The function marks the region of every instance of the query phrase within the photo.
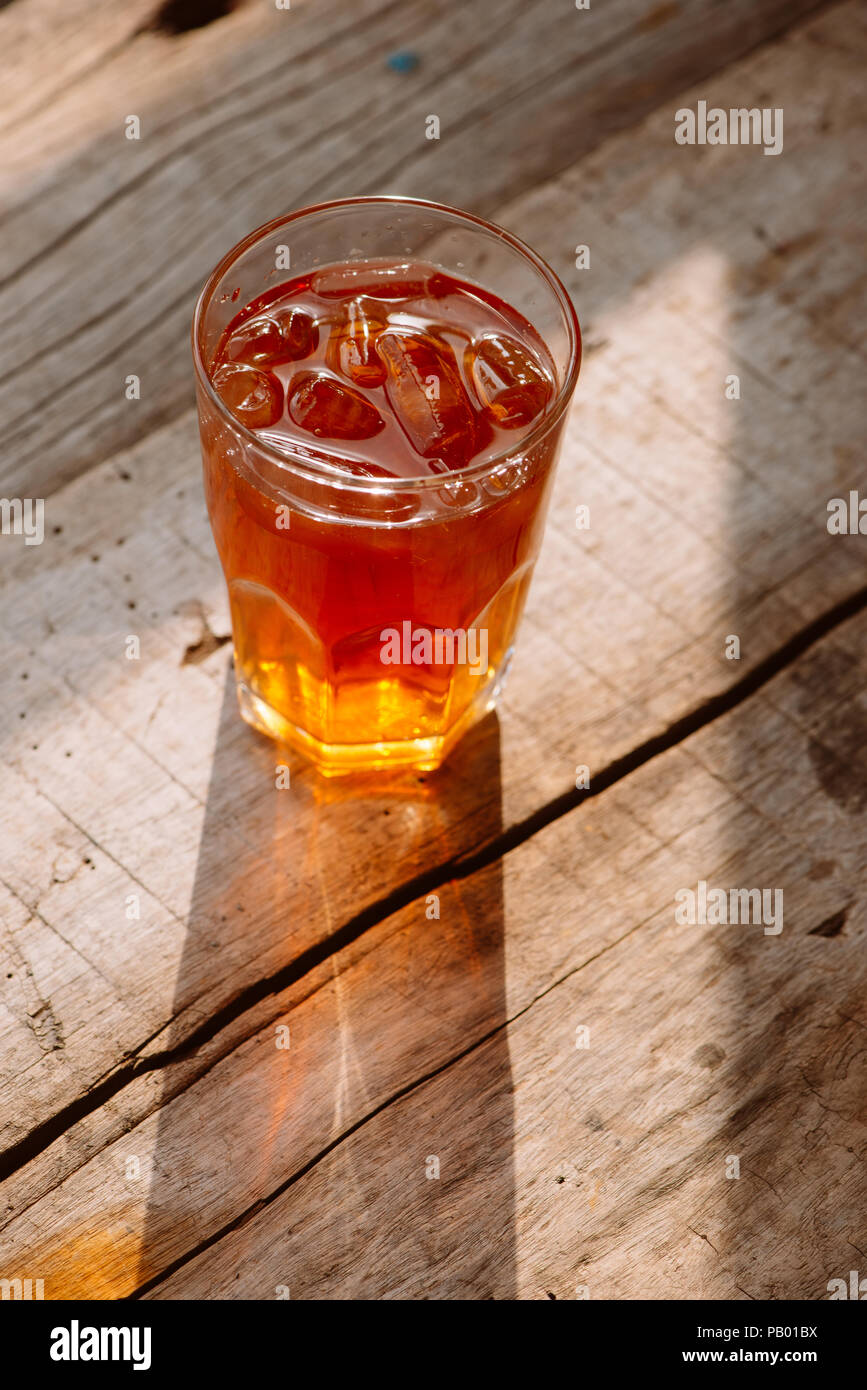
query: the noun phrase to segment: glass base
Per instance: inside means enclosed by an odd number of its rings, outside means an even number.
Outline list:
[[[386,742],[331,744],[322,742],[294,724],[260,697],[241,679],[237,683],[240,712],[245,721],[259,732],[298,751],[313,763],[323,776],[333,776],[393,767],[428,772],[437,769],[467,731],[493,708],[501,692],[511,656],[509,652],[494,680],[486,682],[476,698],[466,708],[460,718],[441,735]]]

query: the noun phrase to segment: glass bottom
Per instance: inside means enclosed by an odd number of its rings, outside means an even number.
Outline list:
[[[238,679],[237,690],[241,715],[245,721],[259,732],[303,754],[325,776],[371,771],[390,767],[429,772],[438,768],[468,730],[493,709],[502,690],[511,656],[510,648],[494,677],[488,679],[454,724],[439,735],[369,743],[325,743],[294,724],[255,693],[245,681]]]
[[[490,711],[501,689],[531,574],[530,564],[515,571],[467,628],[462,659],[459,645],[449,661],[414,662],[402,640],[398,662],[383,661],[384,627],[408,639],[409,631],[463,631],[434,622],[383,618],[326,644],[280,594],[244,577],[230,582],[236,677],[242,716],[252,727],[304,754],[326,775],[391,767],[431,771],[441,764],[468,728]]]

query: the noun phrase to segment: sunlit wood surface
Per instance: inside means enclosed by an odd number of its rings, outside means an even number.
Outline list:
[[[0,535],[0,1149],[0,1278],[44,1278],[46,1298],[820,1298],[864,1256],[867,828],[867,536],[828,534],[827,501],[867,485],[864,463],[865,237],[864,10],[855,5],[615,1],[580,12],[565,0],[487,0],[481,5],[293,0],[291,10],[199,3],[15,0],[0,11],[7,74],[0,102],[0,382],[3,496],[45,497],[46,542]],[[586,349],[543,550],[504,701],[435,776],[324,782],[293,757],[291,790],[275,789],[275,749],[240,723],[234,698],[227,606],[202,498],[187,330],[195,296],[212,263],[249,228],[296,205],[364,191],[426,195],[490,215],[533,244],[566,281],[583,323]],[[784,150],[674,144],[674,111],[697,103],[784,108]],[[784,891],[784,929],[678,924],[675,894],[699,884]],[[427,114],[440,115],[441,140],[424,139]],[[141,400],[124,399],[127,374],[141,377]],[[126,635],[141,637],[141,660],[125,659]],[[409,72],[388,65],[402,51],[419,60]],[[124,138],[128,115],[140,117],[142,139]]]

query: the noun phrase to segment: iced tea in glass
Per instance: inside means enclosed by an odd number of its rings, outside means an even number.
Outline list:
[[[572,304],[556,276],[529,248],[501,229],[453,209],[409,198],[361,198],[320,205],[277,220],[251,234],[214,270],[197,303],[193,335],[206,499],[230,597],[239,699],[243,716],[258,729],[303,751],[325,774],[395,765],[434,769],[470,725],[493,705],[503,679],[539,546],[564,418],[580,365],[580,335]]]

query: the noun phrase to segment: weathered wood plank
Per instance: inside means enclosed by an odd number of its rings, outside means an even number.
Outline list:
[[[0,1270],[40,1272],[49,1297],[124,1296],[179,1260],[185,1263],[152,1290],[153,1297],[268,1298],[287,1285],[293,1297],[574,1297],[580,1285],[597,1297],[821,1297],[863,1241],[867,1120],[863,1074],[867,843],[863,701],[867,615],[838,628],[753,698],[478,872],[441,888],[438,919],[421,897],[259,1009],[257,1032],[189,1088],[88,1160],[61,1185],[8,1223],[0,1236]],[[676,894],[703,881],[726,890],[759,887],[784,893],[780,932],[761,925],[680,925],[675,918]],[[589,1046],[576,1047],[578,1027],[589,1028]],[[726,1177],[734,1155],[741,1176]]]
[[[476,847],[573,786],[576,763],[597,770],[657,734],[757,664],[803,624],[864,583],[861,537],[829,537],[824,525],[826,497],[858,484],[861,454],[860,359],[853,346],[822,341],[814,356],[823,387],[799,400],[768,371],[827,292],[821,259],[806,276],[799,259],[762,294],[769,325],[762,329],[747,285],[769,250],[741,230],[776,205],[755,170],[772,163],[753,150],[680,151],[671,141],[671,112],[664,111],[568,176],[568,194],[547,186],[506,210],[506,220],[562,265],[556,243],[573,190],[587,184],[581,219],[601,253],[589,274],[571,271],[589,306],[590,336],[609,340],[590,354],[570,430],[548,537],[496,738],[482,730],[432,784],[324,787],[299,765],[290,793],[273,790],[275,751],[242,728],[226,690],[227,650],[185,664],[203,637],[203,614],[220,638],[228,632],[224,599],[201,505],[193,421],[186,418],[50,499],[46,545],[31,548],[4,537],[2,706],[9,714],[2,816],[6,889],[34,915],[7,928],[16,951],[31,947],[40,995],[56,1011],[65,1043],[46,1054],[17,996],[5,1019],[10,1055],[30,1057],[31,1066],[4,1071],[2,1143],[7,1148],[128,1061],[178,1047],[202,1021],[429,867]],[[745,64],[727,79],[742,102],[763,91],[789,108],[814,67],[815,28],[826,40],[829,120],[838,125],[858,72],[863,33],[847,8]],[[851,173],[822,157],[824,133],[805,122],[784,153],[815,190],[825,235],[833,242],[850,237],[857,190],[836,186]],[[720,211],[717,251],[685,213],[713,191]],[[734,358],[745,382],[741,402],[725,402],[720,386]],[[69,954],[55,957],[40,945],[43,929],[69,941]],[[130,631],[142,637],[142,661],[125,661],[123,642]],[[741,635],[742,662],[723,659],[727,633]],[[591,531],[575,532],[575,505],[591,503]],[[850,129],[853,167],[860,131]],[[136,896],[140,918],[126,918]]]
[[[0,227],[0,405],[6,424],[0,484],[6,495],[42,495],[180,413],[192,400],[187,335],[195,295],[208,272],[233,241],[285,208],[337,196],[394,189],[484,211],[573,163],[603,137],[817,7],[816,0],[739,0],[660,6],[657,0],[616,0],[581,11],[562,0],[498,0],[486,9],[449,3],[382,4],[382,0],[321,0],[282,12],[267,4],[244,7],[202,30],[177,37],[112,20],[113,49],[91,36],[101,28],[102,6],[82,45],[92,65],[65,91],[14,92],[28,116],[0,137],[0,192],[5,208]],[[417,72],[403,76],[387,69],[386,58],[394,49],[413,49],[421,59]],[[141,377],[142,395],[131,412],[123,383],[131,372]],[[124,138],[124,120],[133,113],[143,122],[140,141]],[[424,122],[432,110],[441,120],[440,140],[427,140]],[[28,4],[16,5],[6,21],[13,31],[27,20]],[[47,49],[68,44],[71,25],[62,24]]]

